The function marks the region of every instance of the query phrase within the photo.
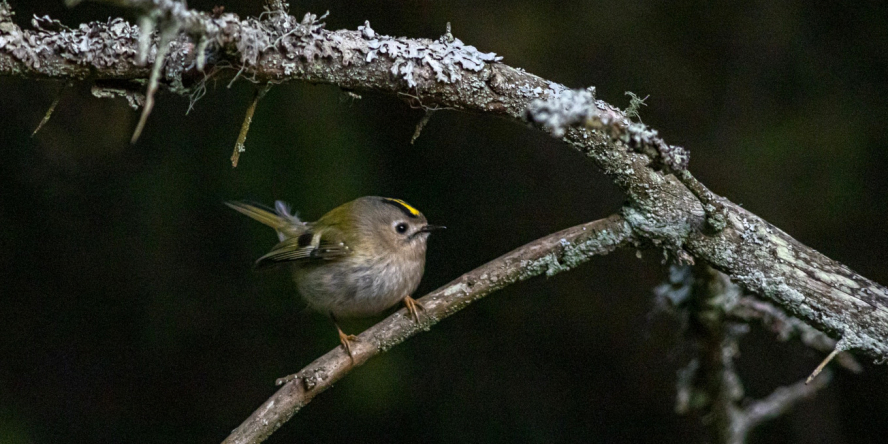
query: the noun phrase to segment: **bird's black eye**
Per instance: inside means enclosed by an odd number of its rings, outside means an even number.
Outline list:
[[[395,230],[400,234],[403,234],[407,232],[408,228],[407,224],[402,222],[403,223],[399,223],[395,226]]]

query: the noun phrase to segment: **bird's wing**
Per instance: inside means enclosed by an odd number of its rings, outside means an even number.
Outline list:
[[[350,254],[351,250],[338,230],[328,229],[320,233],[309,230],[297,237],[289,238],[279,243],[267,254],[256,260],[255,269],[262,269],[289,262],[304,263],[326,260],[334,260]]]

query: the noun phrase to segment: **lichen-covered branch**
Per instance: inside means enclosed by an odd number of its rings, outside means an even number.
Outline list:
[[[726,444],[735,419],[739,401],[744,397],[743,388],[733,363],[739,351],[738,341],[743,332],[742,325],[726,322],[726,313],[743,292],[722,274],[705,265],[698,265],[693,268],[687,266],[681,270],[680,290],[684,288],[685,296],[682,300],[671,296],[669,300],[676,304],[676,310],[684,316],[685,333],[693,347],[694,356],[686,367],[680,370],[677,380],[676,411],[681,414],[696,413],[707,425],[713,442]],[[667,296],[661,286],[658,292],[662,296]]]
[[[658,136],[658,132],[641,123],[632,122],[628,115],[637,115],[637,110],[620,111],[603,101],[595,100],[595,87],[584,90],[568,90],[545,100],[537,99],[529,103],[528,114],[530,120],[544,127],[556,137],[563,137],[570,126],[583,126],[601,131],[636,151],[646,155],[654,162],[653,166],[667,169],[671,172],[686,170],[690,159],[688,151],[681,147],[668,145]],[[643,102],[633,95],[636,107]]]
[[[667,144],[643,124],[630,122],[624,113],[594,98],[588,91],[574,91],[543,101],[534,101],[528,111],[531,119],[555,133],[563,132],[567,141],[584,150],[623,186],[632,200],[623,213],[640,235],[662,243],[679,257],[684,251],[697,259],[703,259],[749,291],[770,300],[794,316],[835,338],[841,339],[844,348],[862,351],[882,362],[888,359],[888,288],[855,273],[847,267],[802,244],[761,218],[709,190],[695,179],[683,165],[685,150]],[[575,142],[576,138],[593,139],[593,133],[608,138],[603,148],[596,142]],[[644,153],[649,162],[637,162],[636,152]]]
[[[357,366],[433,325],[486,295],[519,281],[543,274],[550,276],[575,267],[594,256],[607,254],[620,247],[636,241],[630,227],[620,215],[607,218],[563,230],[532,242],[483,265],[419,299],[425,308],[419,324],[415,323],[404,308],[362,333],[352,347],[353,362],[340,346],[313,362],[297,373],[278,381],[284,385],[236,429],[223,443],[230,444],[258,443],[264,440],[300,409]]]

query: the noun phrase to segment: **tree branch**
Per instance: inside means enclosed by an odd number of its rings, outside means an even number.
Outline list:
[[[631,152],[625,158],[624,169],[614,174],[617,184],[626,183],[624,188],[633,200],[624,213],[628,220],[641,235],[660,241],[674,249],[683,248],[696,258],[703,259],[749,291],[771,300],[792,314],[835,338],[840,338],[846,347],[859,350],[881,361],[888,359],[888,289],[855,273],[847,267],[802,244],[761,218],[709,190],[690,175],[680,162],[683,150],[667,144],[652,130],[641,124],[632,123],[619,111],[587,94],[572,92],[544,102],[537,101],[530,108],[531,118],[557,132],[587,136],[589,127],[596,128],[618,149],[610,151],[611,157],[589,154],[600,165],[615,168],[621,166],[610,161],[622,147],[644,152],[659,166],[676,174],[680,182],[673,175],[654,174],[647,165],[632,161]]]
[[[803,380],[789,386],[779,387],[766,397],[759,400],[744,399],[744,388],[734,362],[738,354],[740,337],[748,330],[747,325],[731,320],[739,305],[744,305],[739,311],[745,315],[769,323],[781,316],[786,334],[791,334],[800,322],[785,315],[766,303],[752,305],[742,294],[742,289],[723,274],[707,266],[697,265],[692,271],[690,267],[672,270],[670,284],[660,285],[656,291],[660,298],[669,300],[685,318],[686,333],[694,345],[695,356],[686,367],[679,371],[676,410],[680,415],[695,411],[710,431],[711,442],[729,444],[744,444],[750,432],[759,425],[784,413],[801,400],[807,399],[829,383],[832,374],[828,370],[810,386]],[[817,338],[814,343],[820,345],[821,338]]]
[[[763,422],[773,419],[786,412],[796,404],[813,396],[818,391],[826,387],[832,379],[832,372],[826,369],[821,377],[815,380],[812,384],[807,384],[804,379],[788,386],[779,387],[766,397],[752,402],[742,409],[737,409],[732,412],[732,427],[727,431],[729,435],[726,442],[732,444],[743,444],[747,442],[748,435],[752,430]]]
[[[24,30],[11,21],[12,9],[0,0],[0,75],[66,80],[112,81],[138,89],[152,78],[150,66],[156,66],[158,86],[182,96],[203,88],[207,78],[242,78],[261,83],[296,81],[331,84],[345,89],[385,92],[424,108],[448,108],[502,116],[523,123],[530,117],[589,158],[625,193],[629,201],[619,221],[621,239],[644,239],[671,252],[675,257],[701,260],[723,272],[747,290],[768,299],[787,312],[872,358],[888,360],[888,290],[804,245],[757,216],[707,189],[689,173],[687,150],[664,143],[653,129],[631,121],[622,110],[594,98],[594,88],[580,93],[502,63],[497,55],[479,51],[447,33],[438,40],[401,38],[378,35],[367,23],[356,30],[327,31],[318,17],[307,13],[301,21],[285,13],[268,14],[264,20],[225,13],[207,14],[186,9],[183,3],[167,0],[115,0],[110,3],[136,8],[143,14],[142,29],[119,19],[67,28],[54,21],[34,19],[35,30]],[[315,362],[314,373],[302,373],[305,391],[292,382],[279,391],[303,396],[290,404],[295,410],[340,376],[329,372],[346,357],[336,350]],[[405,322],[390,332],[405,333],[394,342],[381,341],[382,330],[367,331],[359,361],[413,334],[417,328]],[[447,298],[462,296],[449,311],[487,293],[459,280],[428,297]],[[560,261],[518,263],[515,279],[560,269]],[[169,43],[147,31],[158,23],[173,23],[180,32]],[[269,433],[278,423],[272,422],[257,434]],[[157,54],[168,54],[159,64],[154,58]],[[440,308],[436,298],[426,304]],[[433,317],[448,314],[433,309]],[[498,282],[489,291],[506,285]]]
[[[462,309],[471,303],[509,285],[542,274],[549,276],[576,267],[594,256],[607,254],[622,246],[635,242],[631,228],[621,216],[615,215],[607,218],[562,230],[532,242],[483,265],[419,299],[425,309],[420,324],[415,323],[404,308],[360,334],[353,347],[354,364],[342,347],[337,347],[296,373],[280,380],[284,385],[224,440],[225,444],[260,443],[315,397],[358,366]]]

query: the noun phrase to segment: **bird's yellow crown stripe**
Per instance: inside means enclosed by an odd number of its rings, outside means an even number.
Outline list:
[[[388,198],[387,201],[397,204],[407,210],[412,217],[417,217],[421,214],[418,210],[408,204],[404,200],[398,199]]]

